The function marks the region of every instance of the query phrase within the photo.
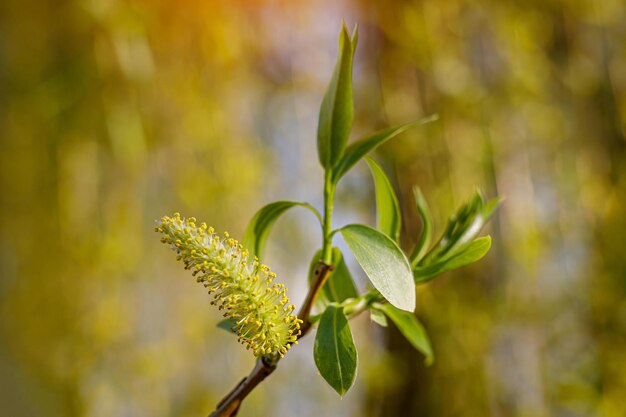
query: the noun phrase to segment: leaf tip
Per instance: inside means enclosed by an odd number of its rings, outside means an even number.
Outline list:
[[[407,300],[403,300],[399,302],[397,300],[393,302],[389,299],[388,301],[397,308],[404,311],[412,313],[415,311],[416,305],[416,301],[414,293],[413,294],[412,298],[410,295]]]
[[[358,42],[358,27],[359,29],[358,23],[356,23],[353,30],[351,37],[351,41],[353,52],[353,54],[356,49],[356,46]]]
[[[407,291],[399,297],[397,296],[392,299],[389,297],[385,297],[388,302],[393,306],[399,309],[410,313],[414,313],[416,306],[416,299],[414,287],[413,286],[413,291]]]
[[[412,189],[415,199],[418,202],[425,202],[425,197],[419,185],[414,185]]]
[[[346,24],[344,19],[342,18],[341,28],[340,37],[340,43],[345,40],[348,39],[350,39],[350,35]]]

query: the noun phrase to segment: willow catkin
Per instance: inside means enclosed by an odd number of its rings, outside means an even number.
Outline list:
[[[198,282],[202,282],[214,299],[210,303],[225,311],[224,316],[230,318],[234,324],[231,330],[239,336],[239,340],[257,356],[276,354],[283,356],[300,335],[300,321],[293,312],[296,306],[291,305],[286,294],[287,289],[283,284],[274,283],[275,275],[268,266],[260,264],[256,256],[250,264],[248,251],[227,233],[220,237],[204,223],[196,227],[196,219],[192,217],[185,219],[177,213],[171,217],[165,216],[157,223],[156,231],[163,234],[161,241],[169,245],[178,254],[177,259],[183,261],[185,268],[192,271]]]

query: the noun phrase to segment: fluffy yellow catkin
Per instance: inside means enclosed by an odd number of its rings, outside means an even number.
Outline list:
[[[198,282],[202,282],[213,297],[212,304],[225,311],[224,316],[230,318],[234,323],[232,330],[239,336],[239,340],[257,356],[276,354],[283,356],[300,334],[300,321],[293,312],[296,307],[289,304],[285,285],[273,282],[276,276],[268,266],[259,263],[256,256],[250,265],[248,251],[227,233],[220,237],[203,222],[197,227],[195,218],[181,218],[180,214],[176,213],[171,217],[165,216],[159,221],[155,230],[163,234],[161,241],[169,245],[178,254],[177,259],[182,260],[186,269],[191,270]]]

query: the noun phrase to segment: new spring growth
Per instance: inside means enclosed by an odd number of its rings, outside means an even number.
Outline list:
[[[221,237],[214,233],[214,229],[203,223],[196,227],[196,218],[182,218],[177,212],[173,217],[164,216],[156,227],[156,231],[163,234],[161,241],[169,245],[177,254],[177,260],[182,260],[186,269],[191,270],[197,281],[203,283],[213,297],[211,304],[224,311],[224,317],[230,318],[234,324],[231,330],[239,336],[239,340],[257,356],[276,354],[283,356],[300,335],[300,321],[293,313],[295,306],[291,305],[286,294],[287,288],[282,284],[273,282],[276,276],[267,265],[260,264],[257,257],[250,264],[248,251],[236,240],[232,238],[226,233]]]

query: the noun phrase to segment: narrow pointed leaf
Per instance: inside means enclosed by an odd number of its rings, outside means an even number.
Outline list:
[[[354,383],[357,368],[358,356],[348,322],[343,312],[343,307],[329,305],[321,317],[318,327],[314,345],[314,360],[321,375],[340,396],[344,395]]]
[[[450,257],[438,262],[425,266],[419,266],[413,269],[413,272],[416,284],[423,283],[429,281],[435,277],[448,271],[462,267],[475,262],[484,257],[491,247],[491,240],[490,236],[485,236],[474,240],[456,253]]]
[[[426,359],[425,360],[426,364],[431,364],[434,359],[434,355],[429,338],[424,328],[413,313],[400,310],[389,304],[376,304],[374,307],[384,312],[392,321],[413,347],[425,355]]]
[[[491,218],[491,217],[495,211],[500,205],[503,201],[503,199],[499,197],[496,197],[486,202],[481,212],[482,216],[485,220],[486,221]]]
[[[332,253],[332,261],[333,269],[330,274],[315,301],[315,306],[318,311],[322,311],[331,303],[340,303],[349,298],[353,298],[359,296],[350,273],[344,261],[343,256],[339,248],[333,246]],[[309,284],[313,283],[313,275],[316,267],[322,256],[322,252],[320,249],[312,259],[309,270]]]
[[[423,228],[415,248],[410,257],[412,267],[416,267],[428,250],[432,239],[433,226],[432,225],[432,218],[428,204],[419,187],[414,187],[413,191],[415,200],[422,222]]]
[[[326,169],[330,169],[335,166],[342,156],[345,150],[352,125],[353,117],[352,70],[354,52],[357,37],[356,28],[352,40],[344,24],[340,34],[338,56],[331,80],[324,95],[320,110],[318,126],[318,154],[321,165]]]
[[[350,38],[352,49],[353,54],[355,53],[357,44],[358,42],[358,24],[356,24],[353,30],[353,32],[351,38]]]
[[[424,266],[440,262],[445,259],[450,257],[457,253],[459,248],[463,247],[475,238],[498,206],[502,200],[497,198],[487,201],[478,189],[469,200],[459,207],[455,213],[450,218],[444,232],[438,241],[422,259],[418,262],[418,266]]]
[[[346,148],[343,156],[337,165],[333,170],[333,182],[337,183],[341,177],[347,173],[357,162],[374,149],[388,140],[413,127],[427,123],[436,120],[438,116],[434,115],[420,120],[389,128],[376,132],[353,143]]]
[[[384,234],[368,226],[357,224],[352,224],[339,229],[345,241],[375,288],[394,306],[407,311],[413,311],[415,307],[415,291],[412,272],[408,260],[396,243]]]
[[[373,159],[366,157],[367,162],[373,175],[375,187],[377,218],[377,229],[384,233],[397,243],[399,243],[401,228],[401,213],[397,197],[389,180],[382,168]]]
[[[315,214],[321,222],[321,218],[319,214],[313,207],[306,203],[290,201],[278,201],[269,204],[260,209],[252,218],[248,225],[244,235],[243,244],[248,250],[251,256],[257,256],[261,259],[266,241],[272,226],[281,215],[289,209],[295,206],[299,206],[307,208]]]
[[[373,308],[371,309],[370,310],[370,318],[372,322],[374,322],[383,327],[387,327],[388,325],[387,319],[385,315],[380,311]]]

